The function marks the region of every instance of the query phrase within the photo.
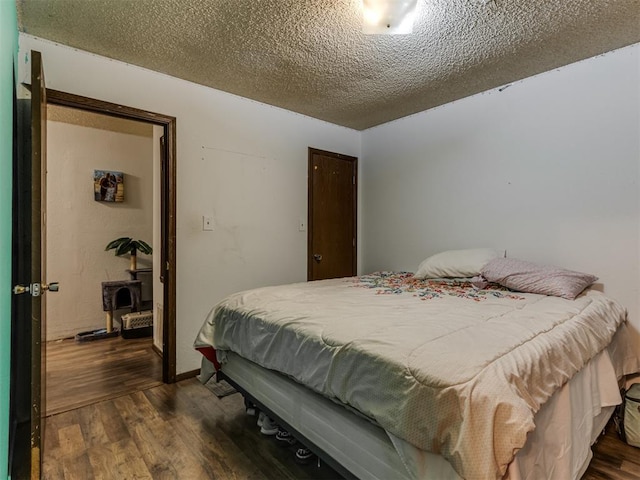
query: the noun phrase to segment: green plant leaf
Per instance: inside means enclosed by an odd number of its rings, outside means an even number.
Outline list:
[[[105,249],[106,250],[115,249],[115,255],[118,256],[126,254],[132,254],[134,249],[148,255],[152,254],[152,247],[147,243],[142,240],[134,240],[130,237],[121,237],[117,239],[110,242]]]
[[[145,242],[141,240],[137,240],[133,242],[135,243],[138,250],[143,253],[148,255],[152,254],[152,247],[148,244]]]
[[[109,250],[111,249],[118,248],[121,243],[133,240],[129,237],[121,237],[117,239],[110,242],[105,248],[105,250]]]
[[[116,248],[115,255],[118,256],[128,253],[130,253],[133,247],[134,247],[133,242],[129,237],[127,240],[120,243]]]

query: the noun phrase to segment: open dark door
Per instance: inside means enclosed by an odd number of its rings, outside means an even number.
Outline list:
[[[12,350],[11,417],[12,431],[11,440],[12,478],[26,478],[37,479],[41,477],[44,417],[45,407],[45,309],[43,293],[47,290],[57,291],[57,284],[47,285],[43,257],[45,241],[44,231],[46,191],[46,91],[40,53],[32,51],[31,100],[19,100],[17,107],[17,149],[14,154],[13,231],[12,253],[13,263],[14,295],[12,305]]]
[[[309,148],[309,167],[308,179],[309,183],[308,216],[308,280],[316,280],[352,276],[356,275],[357,265],[356,233],[357,217],[357,158],[345,155]]]

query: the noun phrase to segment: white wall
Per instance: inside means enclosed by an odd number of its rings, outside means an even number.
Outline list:
[[[54,89],[174,116],[177,120],[177,374],[198,368],[200,355],[191,347],[196,334],[210,308],[225,295],[231,292],[260,285],[306,280],[306,232],[298,232],[299,217],[306,218],[307,194],[307,150],[308,146],[360,157],[360,133],[174,78],[25,35],[19,37],[20,81],[27,81],[29,50],[42,51],[47,86]],[[202,217],[205,213],[215,215],[216,231],[202,232]],[[243,194],[240,202],[235,189],[235,185]],[[234,196],[232,200],[221,194],[222,190]]]
[[[129,255],[116,257],[113,250],[105,252],[105,247],[110,241],[125,235],[152,242],[152,146],[151,127],[145,133],[123,133],[130,122],[87,112],[80,115],[58,113],[54,118],[78,120],[80,124],[48,120],[47,157],[47,274],[49,281],[60,281],[60,292],[47,296],[47,339],[51,340],[71,336],[81,332],[105,327],[105,314],[102,309],[101,282],[111,280],[124,280],[130,278],[125,270],[129,268]],[[125,201],[120,204],[94,201],[93,177],[95,168],[124,172]],[[150,266],[150,257],[140,254],[138,258],[139,267]],[[107,129],[115,122],[120,125],[120,131]],[[94,127],[83,126],[88,115]],[[57,110],[71,110],[53,106]]]
[[[510,256],[598,274],[605,292],[625,304],[635,329],[640,331],[640,231],[639,169],[640,161],[640,45],[635,45],[518,82],[502,91],[493,90],[402,119],[363,132],[362,180],[363,188],[363,272],[384,269],[415,270],[422,259],[443,249],[487,247],[505,248]]]

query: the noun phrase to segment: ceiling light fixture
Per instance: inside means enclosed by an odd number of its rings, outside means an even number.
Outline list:
[[[416,10],[417,0],[362,0],[363,8],[363,34],[408,34],[412,33]]]

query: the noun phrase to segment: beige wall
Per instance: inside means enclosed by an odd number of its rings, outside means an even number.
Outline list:
[[[116,257],[113,252],[104,250],[108,242],[121,236],[129,236],[152,243],[153,211],[153,178],[152,171],[153,146],[152,127],[146,124],[50,105],[48,109],[47,180],[47,279],[60,282],[60,292],[47,297],[47,340],[72,336],[81,331],[93,330],[105,326],[105,315],[102,310],[101,293],[101,281],[129,279],[125,270],[130,267],[128,256]],[[92,177],[95,169],[104,169],[124,172],[125,200],[122,204],[94,201]],[[139,255],[138,267],[151,266],[151,257]],[[145,294],[148,298],[151,294],[150,287]]]

